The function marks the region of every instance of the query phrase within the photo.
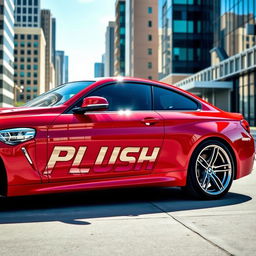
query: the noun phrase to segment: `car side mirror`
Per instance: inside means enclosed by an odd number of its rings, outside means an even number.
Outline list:
[[[97,96],[90,96],[92,97],[88,97],[84,98],[83,102],[81,107],[74,108],[73,111],[73,112],[78,114],[82,114],[88,111],[94,111],[107,110],[109,106],[109,104],[106,98],[101,97]]]

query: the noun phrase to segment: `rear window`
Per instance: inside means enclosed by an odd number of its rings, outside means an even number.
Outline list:
[[[198,103],[187,97],[183,95],[172,90],[165,89],[160,87],[153,87],[154,93],[154,109],[157,110],[197,110],[198,108]]]

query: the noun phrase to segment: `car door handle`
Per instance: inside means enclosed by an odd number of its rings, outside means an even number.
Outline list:
[[[143,123],[148,126],[153,125],[159,122],[160,120],[157,118],[151,117],[147,117],[143,119],[142,122]]]

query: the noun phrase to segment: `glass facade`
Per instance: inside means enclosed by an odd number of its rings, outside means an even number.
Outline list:
[[[14,10],[14,4],[13,0],[0,0],[0,75],[1,73],[0,82],[0,107],[8,107],[13,105],[13,89],[14,85],[13,82],[13,78],[14,72],[13,65],[14,57],[13,59],[14,49],[13,45],[14,37],[14,24],[13,20]]]
[[[15,50],[14,81],[17,86],[22,89],[17,90],[15,97],[16,102],[25,102],[33,98],[37,97],[40,92],[42,92],[39,87],[42,86],[40,82],[40,73],[39,66],[41,63],[38,53],[41,51],[34,51],[35,48],[39,48],[41,39],[38,34],[32,34],[28,31],[24,31],[16,29],[15,40]],[[35,43],[37,43],[37,47],[35,47]]]
[[[200,0],[160,0],[161,21],[160,19],[162,31],[162,75],[163,77],[173,73],[178,73],[182,74],[191,73],[195,73],[209,66],[210,66],[210,54],[209,52],[213,44],[213,28],[212,24],[213,20],[213,1],[207,0],[202,1]]]
[[[40,27],[40,18],[39,20],[40,14],[40,0],[15,0],[15,26],[20,27]]]
[[[115,75],[118,76],[124,76],[125,74],[125,54],[126,34],[126,24],[125,26],[126,20],[126,2],[124,1],[119,1],[117,6],[116,9],[116,24],[117,30],[116,34],[117,38],[115,49],[118,49],[118,53],[115,56]]]
[[[219,48],[229,57],[256,46],[256,0],[222,0],[220,1],[214,1],[214,47]],[[252,126],[256,126],[256,104],[255,106],[256,98],[255,92],[256,82],[256,70],[248,70],[238,76],[227,79],[227,81],[233,81],[233,90],[231,94],[231,112],[238,112],[242,113]],[[238,61],[235,65],[235,69],[239,65]],[[241,64],[245,66],[243,62]]]

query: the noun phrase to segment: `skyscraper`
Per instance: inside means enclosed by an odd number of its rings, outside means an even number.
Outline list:
[[[64,51],[56,51],[56,61],[55,65],[56,73],[56,85],[58,86],[64,83],[64,78],[63,80],[64,74],[64,61],[65,55]]]
[[[40,0],[15,0],[15,26],[20,27],[40,27]]]
[[[16,94],[16,102],[26,102],[32,99],[45,92],[45,52],[46,44],[43,32],[41,28],[37,28],[15,27],[15,66],[14,64],[15,71],[14,80],[15,78],[15,83],[20,89]]]
[[[174,0],[170,1],[166,0],[160,0],[160,8],[161,12],[160,17],[161,22],[160,26],[162,30],[162,72],[161,70],[162,76],[164,82],[174,83],[200,70],[209,66],[211,58],[209,52],[212,48],[213,44],[213,5],[214,1],[188,0]]]
[[[144,78],[158,80],[158,0],[142,0],[138,1],[134,0],[126,0],[126,21],[125,36],[126,34],[125,47],[126,51],[125,56],[125,71],[126,75]]]
[[[105,76],[109,77],[114,76],[114,38],[115,22],[109,22],[106,30],[105,41]]]
[[[225,0],[216,0],[211,2],[213,3],[213,18],[214,36],[213,47],[210,52],[212,65],[177,83],[175,85],[197,94],[206,100],[212,103],[218,107],[229,111],[242,113],[251,126],[256,126],[256,95],[255,91],[256,85],[256,0],[239,0],[235,1]]]
[[[104,77],[104,63],[96,62],[98,63],[94,63],[94,77]]]
[[[45,90],[47,91],[55,87],[55,79],[52,78],[54,77],[52,73],[54,68],[52,65],[52,59],[53,53],[52,55],[53,43],[52,35],[53,37],[52,28],[52,17],[51,12],[52,11],[48,10],[43,9],[45,10],[41,10],[41,26],[43,30],[46,42],[46,46],[45,65],[45,76],[46,74],[45,81]]]
[[[13,77],[14,73],[13,65],[14,59],[13,55],[14,47],[14,4],[13,0],[0,0],[0,107],[8,107],[13,105],[14,93],[13,95],[14,89]]]
[[[114,75],[117,76],[124,76],[125,74],[125,31],[126,33],[125,24],[125,0],[117,0],[116,3],[116,13],[115,15],[116,19],[115,24],[116,22],[115,37],[115,54],[114,71]]]
[[[52,18],[52,62],[55,67],[56,57],[56,19],[54,18]]]
[[[64,81],[66,84],[69,80],[69,57],[65,55],[64,60],[64,70],[65,76]]]
[[[56,61],[55,65],[56,73],[56,84],[57,86],[67,82],[69,81],[69,58],[65,53],[64,51],[58,51],[60,50],[56,51]]]

